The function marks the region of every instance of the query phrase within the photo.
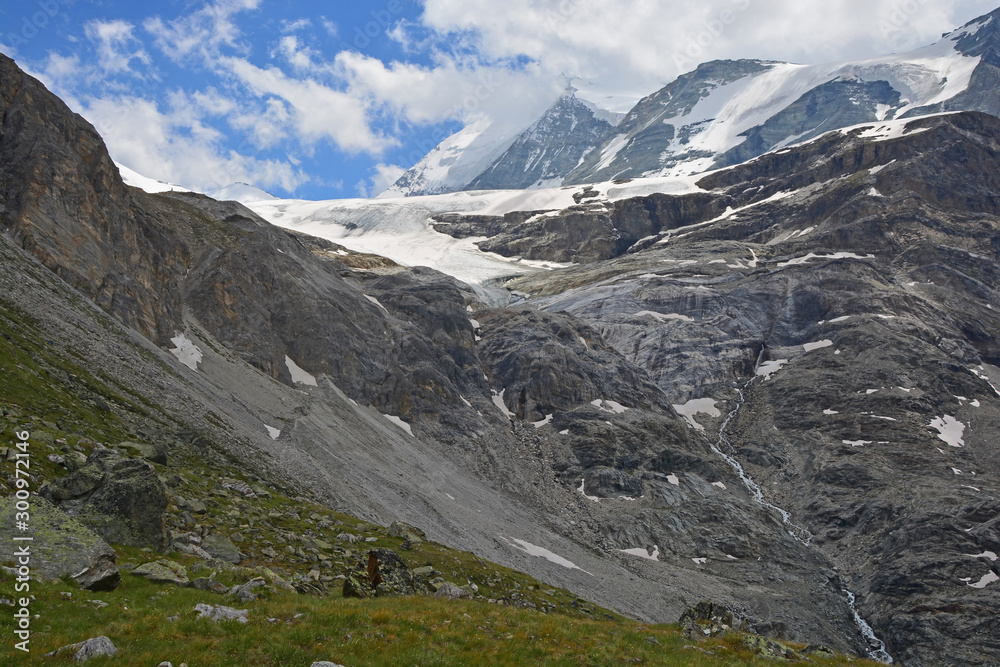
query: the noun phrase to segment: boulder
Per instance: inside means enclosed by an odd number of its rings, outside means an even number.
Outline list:
[[[95,450],[87,460],[86,465],[62,478],[44,486],[39,493],[110,542],[131,546],[161,549],[165,546],[164,517],[167,505],[166,489],[149,463],[140,459],[123,459],[111,449]]]
[[[212,592],[220,594],[224,594],[228,593],[230,589],[226,586],[212,577],[202,577],[194,579],[191,583],[191,587],[201,591]]]
[[[368,578],[377,597],[415,594],[413,573],[398,554],[388,549],[374,549],[369,552],[367,570]]]
[[[266,580],[262,577],[255,577],[246,583],[241,585],[234,586],[229,592],[230,595],[235,597],[239,600],[245,602],[257,601],[258,595],[254,590],[266,586]]]
[[[45,657],[58,657],[66,655],[72,655],[72,661],[81,663],[85,662],[91,658],[105,656],[113,656],[117,654],[118,650],[107,636],[100,636],[74,644],[61,647],[49,653],[45,654]]]
[[[239,550],[228,537],[218,534],[211,534],[203,539],[201,549],[210,554],[213,558],[235,564],[238,564],[244,559]]]
[[[117,462],[111,466],[101,485],[80,509],[80,516],[84,523],[91,526],[108,541],[138,547],[163,548],[165,540],[164,533],[164,516],[167,506],[167,497],[165,488],[150,464],[142,460],[128,459]]]
[[[248,616],[249,610],[239,610],[234,608],[223,606],[216,606],[204,604],[199,604],[195,606],[194,610],[199,612],[198,618],[205,618],[216,622],[233,620],[244,624],[248,622]]]
[[[422,543],[426,538],[425,534],[420,530],[414,527],[404,523],[398,521],[391,523],[387,531],[390,537],[402,537],[412,543]]]
[[[131,571],[132,575],[141,577],[154,582],[169,583],[184,586],[190,585],[186,569],[180,564],[167,560],[162,559],[157,561],[146,563],[137,567]]]
[[[360,598],[362,599],[372,597],[373,592],[365,569],[357,569],[347,573],[344,581],[342,595],[346,598]]]
[[[416,593],[413,573],[398,554],[388,549],[374,549],[369,551],[367,564],[360,563],[353,571],[347,573],[343,589],[343,596],[360,598],[411,595]]]
[[[142,458],[151,462],[165,465],[167,462],[167,447],[162,443],[152,443],[129,441],[124,441],[117,446],[120,448],[128,448],[137,450]]]
[[[69,474],[45,485],[39,491],[40,495],[55,503],[83,497],[91,493],[99,487],[104,477],[104,471],[95,465],[86,465]]]
[[[768,660],[800,660],[803,658],[799,654],[792,649],[777,642],[766,638],[755,635],[745,635],[743,638],[743,644],[756,654]]]
[[[23,534],[33,536],[31,565],[34,575],[44,579],[55,580],[67,575],[74,577],[85,590],[105,591],[112,590],[122,581],[116,563],[116,552],[98,535],[39,496],[32,496],[31,501],[31,531]],[[0,501],[0,532],[4,535],[15,535],[15,499],[3,497]],[[0,562],[13,561],[16,543],[9,539],[0,540]]]
[[[679,623],[682,628],[682,635],[690,639],[703,639],[720,635],[734,628],[734,618],[732,612],[724,606],[704,599],[694,607],[687,610],[680,616]]]
[[[434,595],[435,598],[452,599],[472,599],[472,594],[468,591],[459,587],[455,584],[450,582],[444,582],[439,587]]]

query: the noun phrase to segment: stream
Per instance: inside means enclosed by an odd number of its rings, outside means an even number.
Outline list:
[[[709,440],[710,447],[718,455],[737,473],[747,490],[758,504],[779,514],[790,536],[805,546],[809,546],[813,536],[808,530],[792,521],[790,512],[766,500],[761,487],[745,470],[735,456],[736,451],[726,435],[727,427],[739,413],[746,401],[746,393],[756,379],[756,375],[740,388],[737,404],[720,425],[717,442],[713,443]],[[884,642],[877,637],[873,629],[860,614],[857,608],[855,594],[846,588],[842,591],[846,597],[856,625],[869,647],[868,654],[871,659],[887,664],[891,664],[895,661],[886,650]]]

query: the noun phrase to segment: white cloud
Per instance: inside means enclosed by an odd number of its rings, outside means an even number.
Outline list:
[[[175,62],[181,63],[193,56],[199,56],[210,63],[223,45],[244,53],[248,51],[249,47],[239,42],[241,32],[233,18],[241,12],[256,9],[262,0],[219,0],[192,13],[170,21],[165,21],[159,17],[147,19],[142,26],[154,37],[156,46]]]
[[[378,163],[371,171],[371,175],[369,179],[360,181],[356,186],[357,191],[361,197],[371,197],[380,193],[392,185],[406,170],[406,168],[392,164]]]
[[[44,83],[47,87],[66,99],[67,94],[85,73],[80,57],[76,55],[65,56],[51,51],[37,69],[29,67],[27,71]]]
[[[126,73],[133,73],[131,65],[133,59],[144,65],[150,65],[152,60],[148,53],[143,49],[140,41],[133,36],[134,26],[130,23],[120,20],[104,21],[94,20],[86,23],[84,27],[86,36],[95,44],[97,51],[97,63],[103,71],[110,74]]]
[[[290,33],[299,31],[311,26],[311,20],[308,18],[302,18],[295,20],[281,20],[281,29],[283,33]]]
[[[320,17],[320,21],[328,35],[335,38],[339,36],[339,29],[337,23],[331,20],[326,17]]]
[[[247,182],[262,188],[280,188],[290,193],[310,179],[288,162],[239,154],[221,147],[222,134],[201,121],[201,112],[196,101],[176,93],[170,97],[172,105],[164,112],[153,101],[127,96],[85,100],[81,113],[91,121],[105,139],[114,160],[142,174],[200,191],[211,191],[236,182]]]
[[[316,51],[302,45],[296,35],[286,35],[280,39],[277,47],[271,51],[272,58],[280,58],[297,70],[305,72],[315,71],[321,67],[315,62],[319,55]]]
[[[565,74],[580,77],[602,91],[638,96],[649,93],[703,61],[725,58],[757,58],[809,63],[877,56],[888,51],[914,48],[937,40],[942,32],[996,7],[994,0],[831,0],[822,7],[796,0],[677,0],[666,2],[651,0],[509,0],[501,4],[488,0],[426,0],[422,23],[443,38],[471,40],[482,54],[495,59],[525,56],[538,62],[541,70],[550,76]],[[891,41],[885,26],[893,26]]]
[[[242,59],[228,58],[224,61],[227,68],[257,95],[263,97],[274,96],[286,101],[290,110],[290,122],[297,136],[307,145],[326,139],[345,152],[352,153],[366,152],[376,154],[398,143],[395,139],[377,133],[372,129],[368,115],[369,105],[365,100],[323,84],[312,78],[298,79],[290,77],[276,67],[262,69]]]

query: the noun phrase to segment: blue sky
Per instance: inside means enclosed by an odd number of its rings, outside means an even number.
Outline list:
[[[595,103],[621,111],[700,62],[716,58],[754,57],[811,63],[873,56],[918,47],[997,6],[997,0],[793,0],[518,0],[387,0],[376,2],[307,2],[291,0],[197,0],[150,3],[116,0],[34,0],[0,7],[0,47],[99,128],[115,160],[145,175],[207,192],[235,182],[249,182],[281,196],[321,199],[376,195],[438,142],[470,122],[485,118],[526,125],[557,99],[569,81]]]

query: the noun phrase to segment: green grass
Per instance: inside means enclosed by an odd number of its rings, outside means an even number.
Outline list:
[[[689,665],[764,665],[773,663],[753,656],[737,634],[696,643],[682,637],[675,625],[643,625],[633,621],[583,619],[469,601],[446,601],[423,597],[358,600],[314,597],[285,593],[252,603],[238,604],[211,593],[150,583],[127,574],[122,585],[112,593],[93,593],[77,590],[73,583],[36,584],[30,655],[12,650],[12,614],[0,613],[0,633],[5,638],[0,650],[0,664],[70,664],[69,658],[56,661],[42,657],[45,652],[92,637],[107,635],[120,650],[119,656],[91,660],[88,665],[156,665],[165,660],[194,667],[234,665],[308,666],[315,660],[328,660],[351,667],[358,665]],[[250,609],[249,623],[224,622],[220,624],[197,618],[195,604],[221,604]],[[817,665],[874,664],[862,660],[812,658]],[[95,610],[87,600],[107,602],[109,606]]]

